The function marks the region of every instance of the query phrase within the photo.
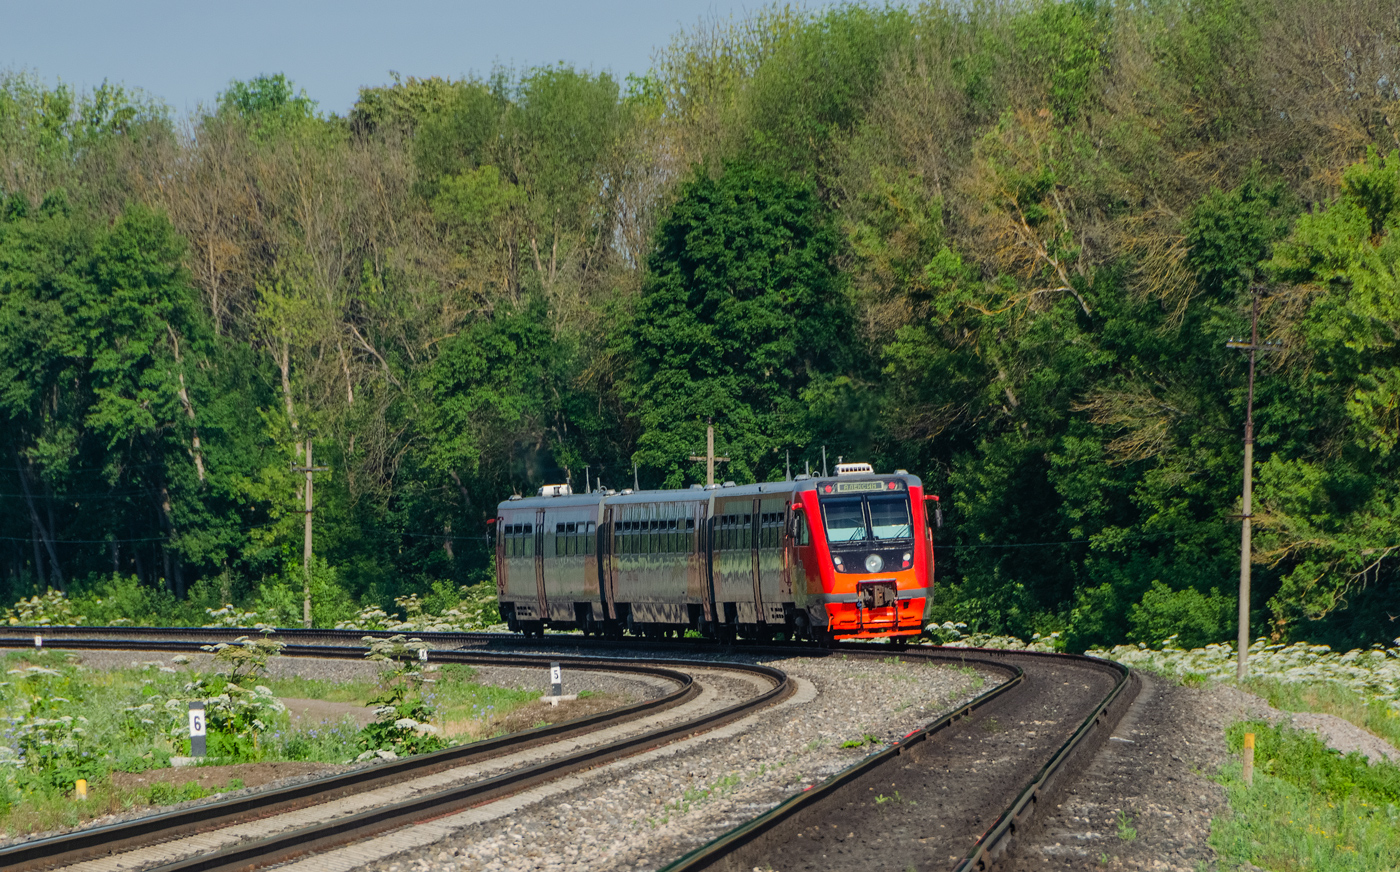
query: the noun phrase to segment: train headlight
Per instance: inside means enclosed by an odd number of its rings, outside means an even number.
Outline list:
[[[911,564],[912,554],[909,552],[907,552],[902,555],[902,562],[903,568],[908,568]]]
[[[834,564],[838,567],[843,567],[843,561],[841,557],[837,556],[833,556]]]
[[[884,563],[883,559],[877,554],[870,554],[865,560],[864,565],[867,572],[872,573],[880,572],[882,570]]]

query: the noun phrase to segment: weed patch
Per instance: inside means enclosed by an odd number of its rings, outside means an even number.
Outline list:
[[[1211,844],[1227,864],[1250,862],[1269,869],[1325,869],[1334,872],[1365,872],[1395,869],[1400,862],[1400,766],[1384,763],[1371,765],[1358,753],[1342,756],[1313,734],[1259,722],[1241,722],[1226,731],[1230,750],[1238,755],[1246,731],[1256,735],[1254,785],[1243,784],[1238,763],[1229,765],[1220,778],[1226,789],[1231,813],[1212,822]]]

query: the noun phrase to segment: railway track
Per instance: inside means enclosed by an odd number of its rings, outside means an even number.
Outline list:
[[[789,696],[793,687],[782,671],[759,665],[669,662],[665,665],[586,658],[437,651],[432,656],[439,663],[545,668],[553,661],[573,670],[609,671],[665,679],[676,688],[662,697],[603,714],[301,783],[294,786],[26,842],[0,849],[0,867],[10,872],[31,872],[59,867],[86,870],[227,870],[260,868],[456,812],[732,722]],[[199,650],[200,643],[167,638],[155,640],[54,639],[62,649],[122,648],[181,652]],[[728,705],[715,705],[713,691],[706,700],[705,678],[723,672],[747,677],[754,686],[750,698]],[[344,646],[288,645],[283,655],[310,657],[360,657],[363,652]],[[484,777],[469,777],[473,770],[489,763],[500,772]],[[13,647],[29,640],[7,635],[0,646]]]
[[[993,657],[998,665],[1017,667],[1021,681],[1004,684],[911,735],[668,865],[662,872],[746,872],[757,867],[791,870],[893,870],[950,868],[958,872],[991,869],[1071,771],[1075,761],[1086,761],[1106,738],[1138,690],[1135,676],[1118,664],[1070,655],[976,651],[977,658]]]
[[[913,648],[898,652],[904,659],[954,661],[1005,674],[1009,680],[959,709],[666,866],[667,872],[700,870],[803,869],[867,869],[948,868],[960,871],[991,869],[1068,774],[1097,750],[1137,691],[1136,679],[1122,666],[1089,658],[1024,652]],[[485,649],[501,646],[544,651],[617,649],[617,643],[568,635],[529,642],[494,634],[417,634],[429,643],[473,646],[479,658]],[[170,631],[123,629],[119,640],[78,640],[77,636],[107,635],[107,631],[72,629],[47,631],[54,646],[132,647],[139,643],[170,644]],[[368,634],[339,631],[278,631],[282,640],[317,641],[316,650],[343,649]],[[248,851],[226,858],[210,857],[159,867],[164,870],[253,868],[265,864]],[[778,648],[755,646],[737,649],[745,653],[826,656],[830,650],[789,646]],[[694,656],[698,646],[651,641],[627,648]],[[840,654],[889,657],[893,649],[858,644],[838,646]],[[371,813],[379,833],[407,822],[387,810]],[[362,837],[348,821],[325,837],[342,842]],[[30,634],[0,631],[0,644],[24,644]],[[309,831],[294,840],[314,850],[321,845]],[[488,800],[467,797],[458,807]],[[247,631],[219,631],[230,639]],[[0,867],[12,868],[0,851]]]

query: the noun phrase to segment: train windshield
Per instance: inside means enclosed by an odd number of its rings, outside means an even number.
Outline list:
[[[866,540],[868,535],[863,507],[863,500],[858,498],[823,503],[827,537],[830,543],[839,543]]]
[[[872,538],[877,540],[902,539],[912,538],[912,527],[909,503],[906,497],[896,498],[868,498],[871,523]]]
[[[833,544],[882,540],[907,539],[912,537],[912,524],[908,497],[868,497],[825,500],[821,502],[828,541]]]

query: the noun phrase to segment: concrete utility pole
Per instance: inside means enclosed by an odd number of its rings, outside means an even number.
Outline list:
[[[1252,545],[1252,477],[1254,434],[1252,411],[1257,352],[1275,350],[1282,346],[1277,343],[1260,343],[1258,337],[1258,324],[1260,288],[1256,284],[1253,288],[1251,337],[1249,343],[1231,338],[1225,347],[1249,351],[1249,363],[1246,419],[1244,431],[1244,458],[1241,520],[1242,524],[1238,616],[1237,680],[1243,680],[1248,675],[1248,650],[1250,642],[1249,612],[1250,598]]]
[[[707,465],[707,474],[706,487],[712,486],[714,482],[715,462],[728,462],[730,457],[716,457],[714,451],[714,429],[711,422],[707,426],[706,456],[690,456],[689,460],[696,461],[705,460]]]
[[[303,619],[305,628],[309,629],[312,625],[311,608],[312,519],[313,511],[313,472],[327,471],[329,467],[317,467],[313,465],[312,454],[312,441],[309,437],[305,442],[306,467],[292,466],[292,472],[305,472],[304,544],[303,562],[304,566],[304,608]]]

